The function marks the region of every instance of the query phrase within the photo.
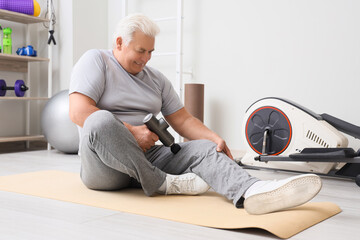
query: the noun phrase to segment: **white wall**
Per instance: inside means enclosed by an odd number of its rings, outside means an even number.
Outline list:
[[[73,38],[74,34],[73,17],[73,5],[72,0],[58,0],[55,6],[57,22],[55,28],[55,37],[57,44],[52,47],[53,53],[53,57],[52,61],[53,67],[53,94],[55,94],[61,90],[68,89],[70,79],[71,71],[74,62],[73,59]]]
[[[355,110],[358,102],[357,90],[360,86],[360,72],[359,68],[360,60],[360,33],[358,29],[360,2],[351,0],[331,1],[326,0],[294,1],[283,0],[279,1],[244,1],[228,0],[221,1],[199,1],[198,34],[196,57],[195,68],[199,80],[206,84],[206,120],[210,127],[228,139],[231,148],[241,148],[242,142],[240,135],[244,112],[249,105],[256,100],[268,96],[274,96],[287,98],[307,107],[318,113],[326,112],[356,124],[360,125],[360,113]]]
[[[116,28],[116,26],[118,22],[122,17],[126,15],[125,11],[124,13],[123,10],[123,1],[119,0],[108,0],[107,19],[107,33],[108,41],[107,48],[112,48],[112,45],[113,33]]]
[[[107,1],[91,0],[74,0],[73,3],[73,45],[74,57],[73,55],[74,64],[79,59],[86,50],[94,48],[106,48],[108,41],[108,25],[107,12],[108,8],[107,5]]]
[[[107,1],[87,0],[62,0],[57,3],[57,13],[56,36],[58,44],[53,47],[54,55],[53,60],[54,74],[53,72],[54,81],[53,92],[56,93],[62,90],[69,88],[70,79],[72,67],[86,50],[94,48],[107,48],[108,37],[107,18]]]

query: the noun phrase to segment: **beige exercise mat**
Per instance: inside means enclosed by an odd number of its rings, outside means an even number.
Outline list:
[[[299,207],[290,210],[274,213],[262,215],[248,215],[244,209],[236,209],[231,202],[214,192],[209,192],[200,196],[179,196],[181,195],[146,197],[141,189],[128,189],[120,191],[96,191],[87,189],[82,183],[79,177],[79,174],[59,171],[43,171],[7,176],[0,176],[0,190],[14,192],[65,201],[136,214],[154,217],[186,223],[209,227],[225,229],[258,228],[266,230],[281,238],[288,238],[307,228],[328,218],[342,211],[338,206],[330,202],[312,203],[308,203]]]

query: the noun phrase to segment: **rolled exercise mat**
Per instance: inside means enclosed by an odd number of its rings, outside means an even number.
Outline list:
[[[186,110],[195,117],[199,119],[202,123],[203,122],[204,116],[204,84],[194,83],[187,83],[189,84],[185,84],[185,94],[184,101]]]
[[[35,14],[34,13],[34,0],[0,0],[0,9],[2,9],[15,12],[31,15]]]
[[[42,171],[6,176],[0,176],[0,191],[7,191],[63,201],[135,214],[202,226],[223,229],[261,228],[281,238],[288,238],[342,211],[336,204],[329,202],[313,202],[307,203],[298,207],[286,210],[262,215],[250,215],[243,209],[237,209],[231,202],[215,192],[209,191],[207,193],[197,196],[175,195],[157,195],[152,197],[148,197],[143,193],[142,189],[127,189],[116,191],[99,191],[91,190],[85,187],[80,178],[79,173],[74,173],[59,171]]]

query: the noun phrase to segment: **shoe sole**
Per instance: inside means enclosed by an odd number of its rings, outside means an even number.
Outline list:
[[[250,214],[254,214],[258,215],[283,210],[301,205],[307,202],[317,195],[321,188],[322,184],[320,177],[316,175],[307,175],[302,177],[296,178],[290,181],[284,185],[272,191],[267,192],[254,195],[248,198],[244,202],[244,207],[246,211]]]

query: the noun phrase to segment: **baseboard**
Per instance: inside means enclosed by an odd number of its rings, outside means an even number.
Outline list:
[[[46,150],[47,148],[47,142],[43,141],[30,141],[29,143],[29,147],[26,146],[26,141],[20,141],[18,142],[6,142],[0,143],[0,153],[9,153],[20,152],[29,151],[42,150]]]

